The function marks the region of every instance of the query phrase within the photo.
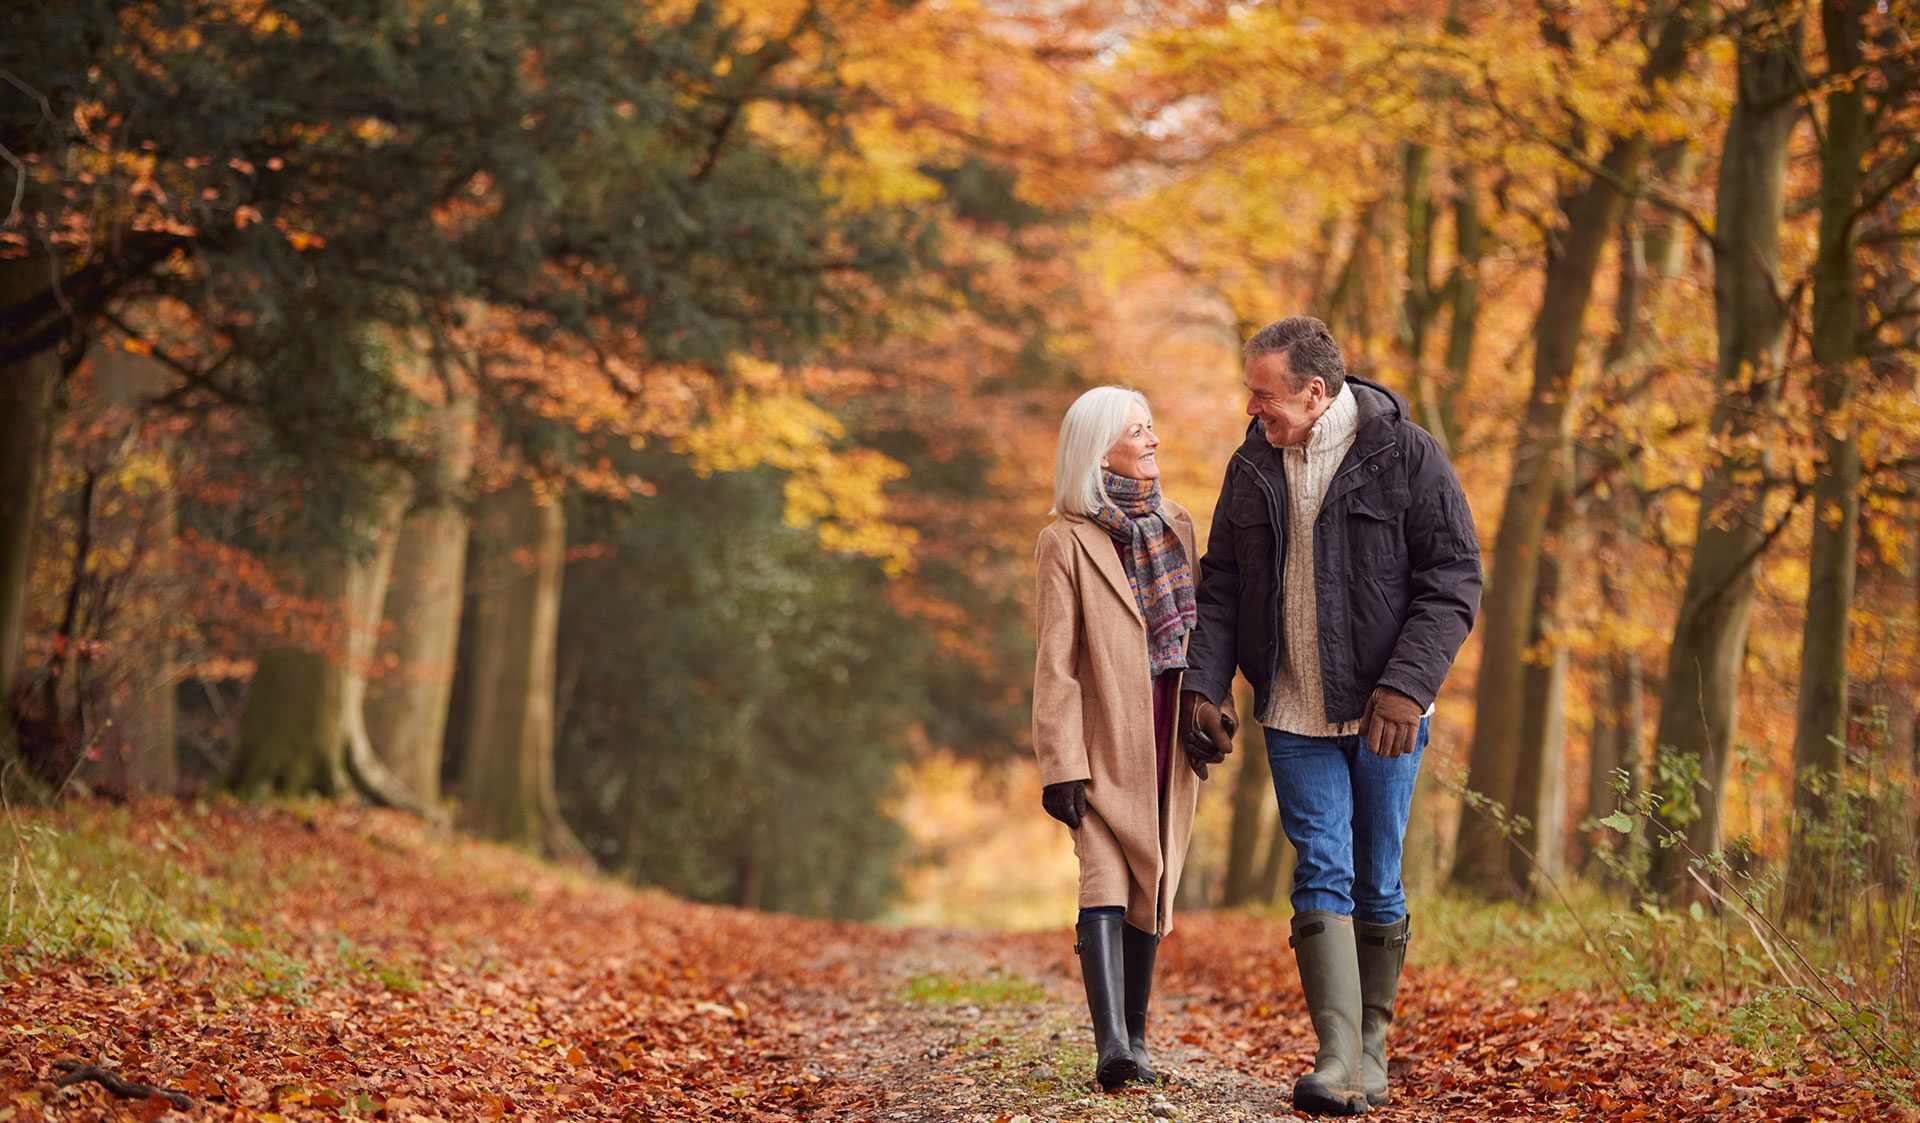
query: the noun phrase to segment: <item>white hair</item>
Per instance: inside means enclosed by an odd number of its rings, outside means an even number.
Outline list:
[[[1086,391],[1067,410],[1059,432],[1054,479],[1054,510],[1049,513],[1089,516],[1110,502],[1101,479],[1101,458],[1108,453],[1127,428],[1132,405],[1137,403],[1152,421],[1151,409],[1142,393],[1119,386],[1103,386]]]

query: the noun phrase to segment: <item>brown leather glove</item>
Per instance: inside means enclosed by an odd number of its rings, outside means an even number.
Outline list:
[[[1077,830],[1089,806],[1085,790],[1086,780],[1071,780],[1044,785],[1041,803],[1047,814],[1073,829]]]
[[[1360,731],[1367,749],[1380,757],[1395,758],[1412,752],[1417,742],[1418,727],[1424,711],[1419,704],[1399,691],[1383,685],[1375,688],[1364,707],[1360,720]]]
[[[1217,708],[1202,692],[1182,690],[1176,741],[1185,752],[1190,766],[1201,780],[1209,777],[1209,765],[1221,763],[1232,751],[1234,735],[1239,724],[1231,694]]]

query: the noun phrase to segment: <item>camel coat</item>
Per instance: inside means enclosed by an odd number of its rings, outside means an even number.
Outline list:
[[[1073,838],[1080,865],[1079,907],[1124,906],[1128,925],[1161,935],[1170,930],[1172,906],[1189,841],[1199,782],[1177,744],[1172,749],[1164,806],[1159,806],[1146,627],[1113,541],[1102,527],[1081,516],[1063,515],[1041,532],[1036,551],[1038,652],[1033,700],[1033,738],[1042,785],[1085,778],[1089,809]],[[1163,501],[1163,511],[1191,560],[1197,558],[1191,514],[1171,501]]]

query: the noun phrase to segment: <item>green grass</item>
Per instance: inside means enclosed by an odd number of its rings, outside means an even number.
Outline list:
[[[246,842],[211,844],[196,832],[191,809],[162,823],[136,819],[137,810],[119,806],[74,803],[53,817],[0,812],[0,971],[26,971],[51,963],[80,962],[114,980],[204,971],[213,994],[222,1000],[271,999],[304,1005],[319,988],[368,977],[390,992],[414,996],[423,988],[417,965],[393,952],[363,948],[342,937],[330,956],[290,946],[265,912],[271,900],[282,893],[299,893],[339,873],[337,860],[327,856],[273,864]]]
[[[906,1001],[924,1004],[959,1006],[975,1006],[985,1010],[1011,1005],[1038,1004],[1046,999],[1046,990],[1037,984],[1017,976],[959,977],[940,975],[917,975],[908,981],[904,997]]]

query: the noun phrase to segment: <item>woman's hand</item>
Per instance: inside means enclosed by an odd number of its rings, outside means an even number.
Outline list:
[[[1085,791],[1086,780],[1070,780],[1047,785],[1043,788],[1042,805],[1047,814],[1076,831],[1089,807]]]
[[[1230,694],[1218,708],[1202,693],[1197,691],[1182,691],[1179,720],[1176,737],[1187,756],[1189,765],[1201,780],[1208,779],[1210,765],[1221,763],[1232,752],[1234,735],[1239,725],[1233,701]]]

